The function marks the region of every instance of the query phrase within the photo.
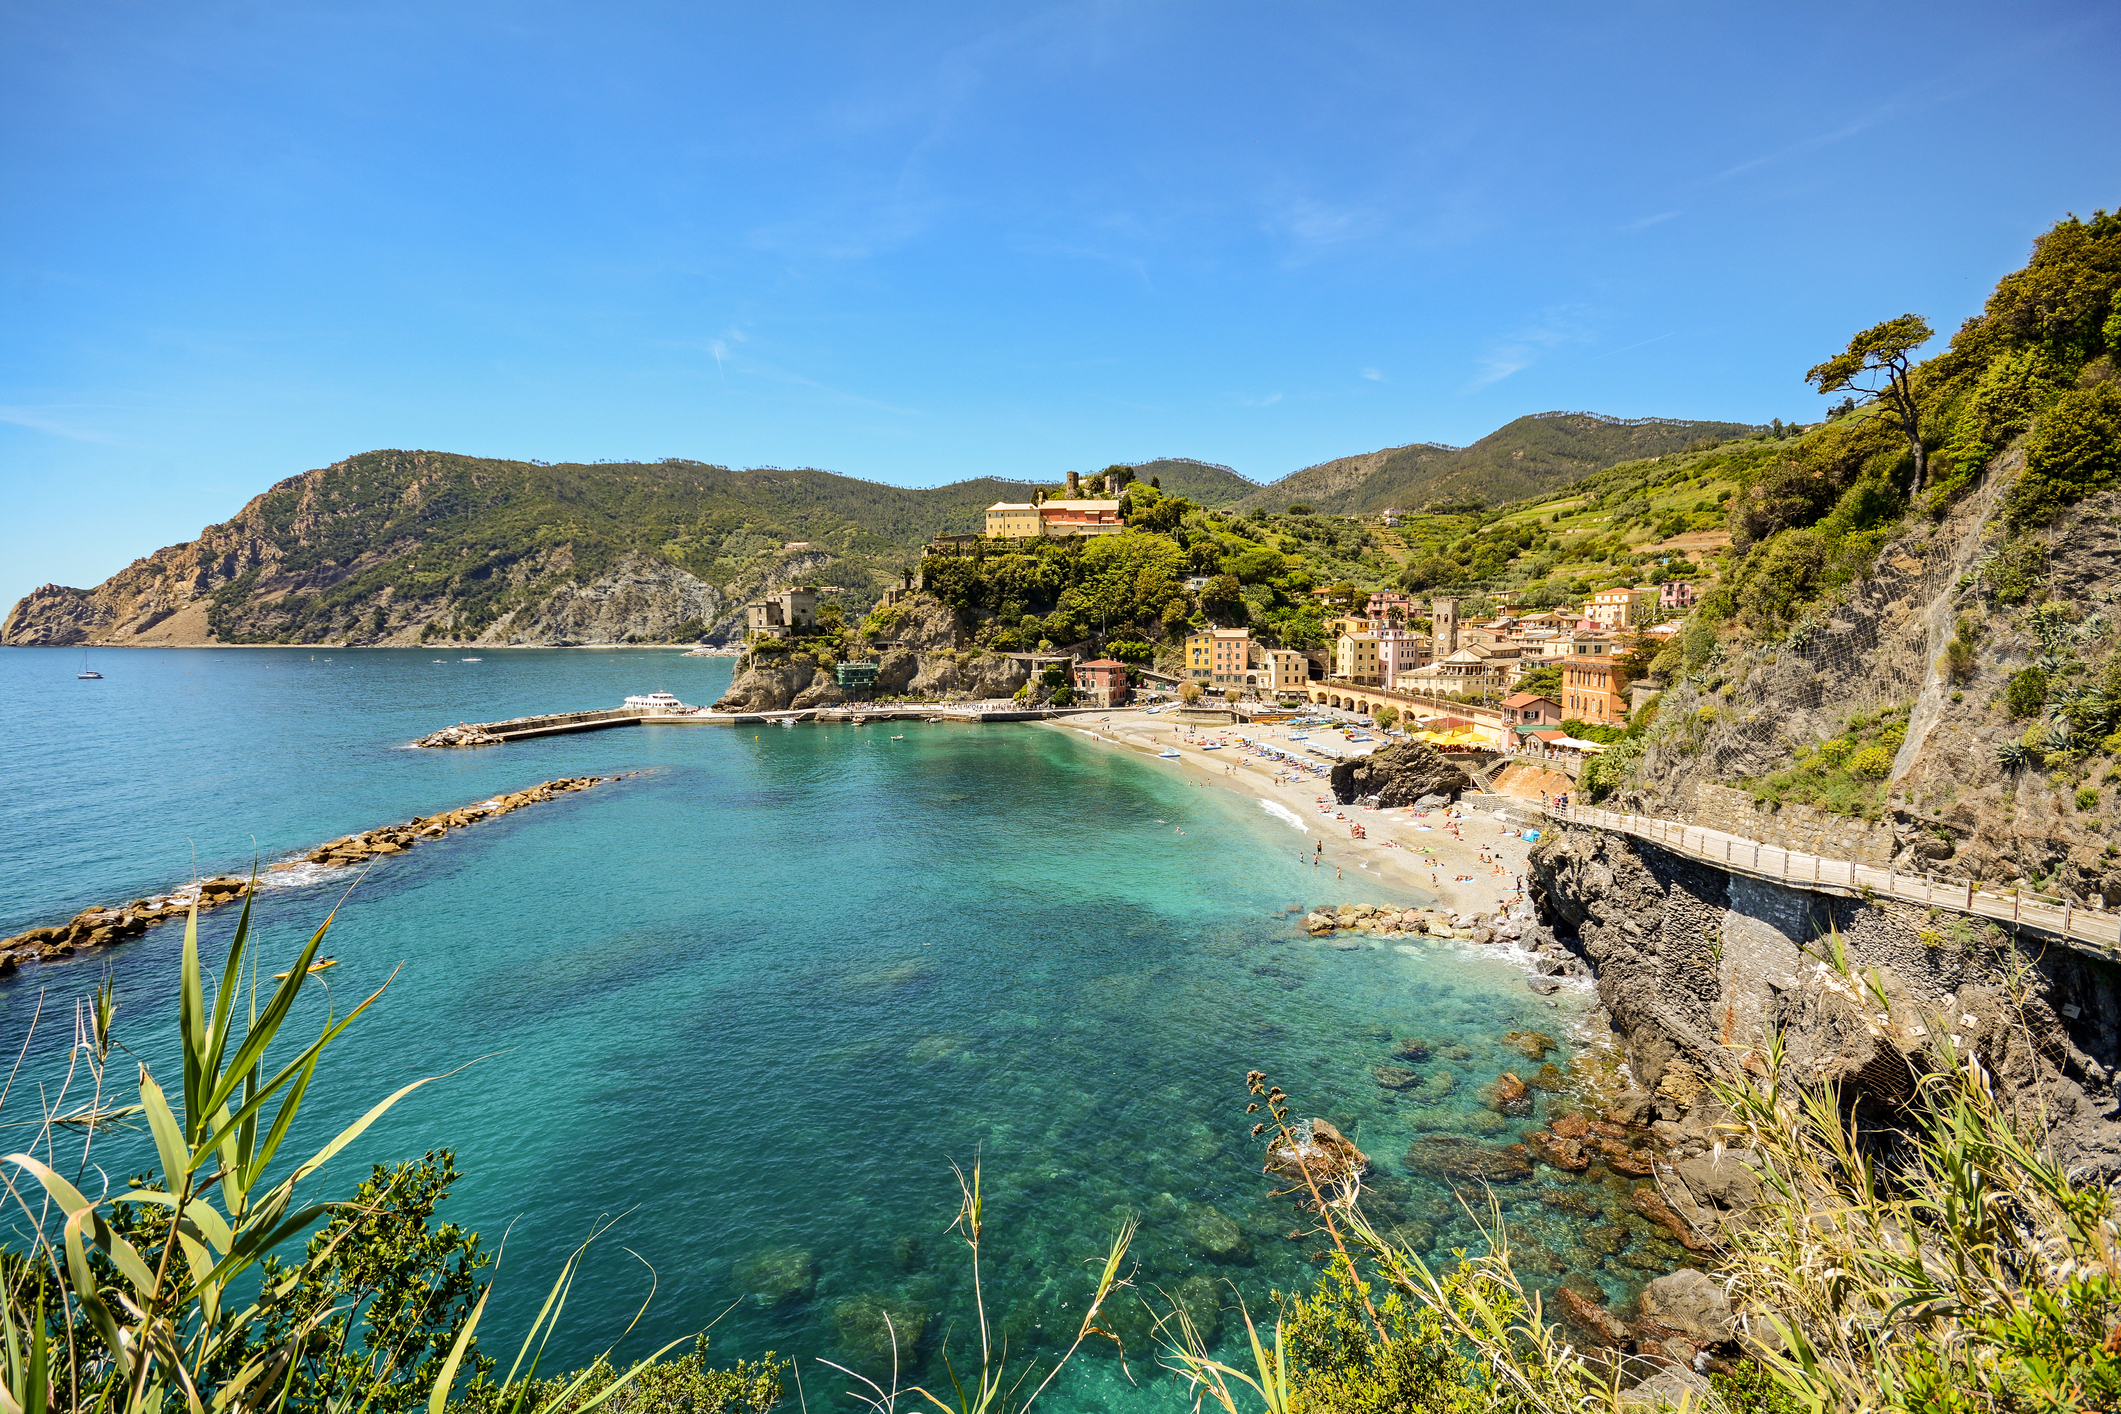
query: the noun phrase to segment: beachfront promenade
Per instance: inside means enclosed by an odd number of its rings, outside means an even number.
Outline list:
[[[982,701],[927,703],[855,703],[806,709],[732,713],[705,711],[666,713],[645,709],[623,708],[540,715],[446,728],[418,745],[493,744],[547,736],[646,725],[715,726],[775,725],[808,722],[851,724],[905,720],[986,722],[1043,720],[1112,710],[1099,707],[1026,707],[1008,698]],[[477,740],[443,742],[434,738],[457,731],[479,734]]]
[[[2002,922],[2016,929],[2045,933],[2074,948],[2111,959],[2121,950],[2121,916],[2110,910],[2081,907],[2069,900],[2018,889],[1983,886],[1979,881],[1909,873],[1804,853],[1683,822],[1612,812],[1572,803],[1567,809],[1545,808],[1546,817],[1646,840],[1670,852],[1706,862],[1729,873],[1805,889],[1865,898],[1882,897]]]

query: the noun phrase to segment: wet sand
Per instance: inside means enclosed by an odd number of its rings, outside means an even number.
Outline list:
[[[1301,756],[1306,743],[1288,741],[1289,726],[1192,726],[1136,710],[1116,709],[1107,717],[1075,717],[1043,723],[1048,729],[1070,731],[1151,756],[1175,747],[1181,755],[1158,764],[1185,772],[1204,786],[1220,787],[1281,806],[1302,821],[1301,849],[1313,857],[1323,885],[1333,883],[1336,868],[1348,876],[1358,870],[1410,893],[1412,906],[1483,912],[1515,906],[1530,844],[1505,832],[1505,828],[1539,827],[1533,812],[1503,807],[1504,820],[1485,810],[1448,822],[1441,807],[1424,813],[1408,808],[1377,810],[1332,804],[1328,777],[1306,775],[1294,781],[1277,781],[1275,762],[1255,756],[1234,743],[1238,735]],[[1306,728],[1311,741],[1347,746],[1337,728]],[[1354,839],[1349,831],[1352,824],[1364,825],[1368,839]],[[1214,751],[1201,748],[1216,740],[1232,743]],[[1483,848],[1502,868],[1478,858]]]

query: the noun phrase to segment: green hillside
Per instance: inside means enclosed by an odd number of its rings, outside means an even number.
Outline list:
[[[1154,480],[1163,491],[1186,498],[1206,507],[1222,507],[1236,504],[1261,489],[1260,483],[1245,477],[1228,467],[1187,458],[1162,458],[1133,465],[1137,478],[1143,481]]]
[[[1244,509],[1308,505],[1320,513],[1367,514],[1393,507],[1414,512],[1432,504],[1478,501],[1490,506],[1543,493],[1622,462],[1676,453],[1692,445],[1740,437],[1761,430],[1745,424],[1652,418],[1623,420],[1597,414],[1553,412],[1519,418],[1465,448],[1415,444],[1322,464],[1290,475],[1250,493],[1237,504]]]

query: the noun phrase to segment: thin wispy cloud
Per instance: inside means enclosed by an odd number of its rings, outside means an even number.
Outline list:
[[[116,439],[92,428],[86,428],[51,416],[49,409],[33,407],[0,406],[0,424],[12,425],[68,440],[95,444],[116,445]]]
[[[1284,396],[1283,392],[1277,391],[1263,398],[1243,398],[1239,401],[1245,406],[1255,408],[1263,408],[1272,406],[1281,402]]]
[[[1642,230],[1655,226],[1679,217],[1683,213],[1678,210],[1669,210],[1643,217],[1622,226],[1620,230],[1627,232]]]
[[[1743,161],[1715,174],[1710,181],[1723,181],[1761,167],[1843,142],[1886,120],[1899,110],[1900,104],[1896,102],[1880,106],[1869,113],[1829,132],[1816,135]]]
[[[1371,381],[1384,381],[1384,375],[1379,369],[1366,367],[1360,371],[1360,375],[1363,379]]]
[[[1462,390],[1462,395],[1478,392],[1532,366],[1544,355],[1569,344],[1585,342],[1590,336],[1581,327],[1580,311],[1563,308],[1545,312],[1538,322],[1495,340],[1475,359],[1477,374]]]

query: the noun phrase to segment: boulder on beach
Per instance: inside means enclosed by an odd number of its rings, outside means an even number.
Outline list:
[[[1409,740],[1333,766],[1330,775],[1332,796],[1343,805],[1375,795],[1381,806],[1388,808],[1417,804],[1424,797],[1453,795],[1472,786],[1472,781],[1460,767],[1427,743]]]

